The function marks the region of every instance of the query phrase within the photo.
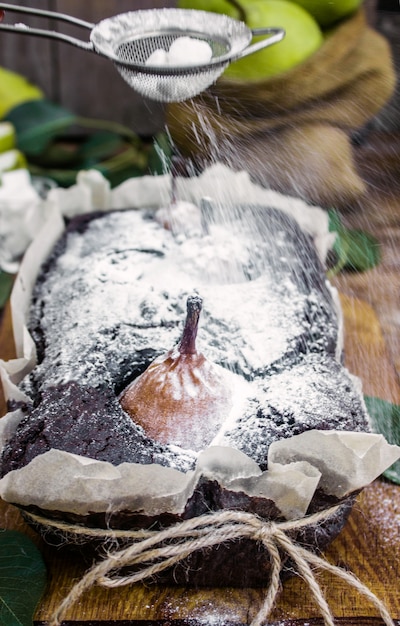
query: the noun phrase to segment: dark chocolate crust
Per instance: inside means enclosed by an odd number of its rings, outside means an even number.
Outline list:
[[[145,267],[156,259],[166,260],[179,249],[171,234],[160,227],[150,215],[133,210],[80,217],[72,221],[43,268],[34,290],[29,329],[36,343],[39,364],[21,386],[33,400],[25,406],[26,416],[4,449],[1,461],[1,475],[25,465],[36,456],[54,447],[116,464],[123,462],[156,463],[184,470],[193,467],[193,455],[153,442],[122,410],[118,401],[119,392],[146,368],[155,357],[171,348],[178,340],[184,312],[186,292],[165,286],[158,295],[164,314],[158,314],[157,305],[140,293],[140,270],[136,270],[132,293],[139,291],[138,313],[130,317],[109,315],[107,293],[114,281],[124,280],[128,267]],[[313,244],[294,219],[276,209],[250,206],[237,208],[239,215],[250,215],[256,226],[253,245],[255,250],[246,267],[249,290],[264,280],[265,294],[254,296],[258,315],[268,325],[273,318],[273,331],[285,338],[278,350],[266,348],[264,356],[254,363],[246,353],[239,321],[229,316],[221,319],[205,304],[201,330],[209,358],[253,383],[253,391],[244,408],[242,417],[224,434],[222,445],[231,445],[245,452],[265,469],[267,452],[271,442],[312,428],[325,429],[368,430],[367,418],[362,402],[347,372],[336,360],[337,320],[331,294]],[[92,321],[94,313],[87,302],[94,297],[105,309]],[[144,241],[147,232],[151,234],[149,241]],[[75,330],[80,324],[81,334]]]

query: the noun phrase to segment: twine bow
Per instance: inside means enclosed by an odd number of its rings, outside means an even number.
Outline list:
[[[340,578],[363,594],[378,610],[386,626],[395,626],[386,607],[356,576],[332,564],[296,543],[290,537],[288,533],[299,530],[305,526],[317,524],[336,512],[337,506],[299,520],[275,523],[263,520],[253,514],[235,511],[221,511],[186,520],[161,531],[131,531],[128,537],[134,541],[127,547],[107,555],[103,560],[96,564],[75,584],[56,610],[49,622],[49,626],[60,626],[64,616],[70,607],[81,597],[84,592],[96,584],[101,586],[114,588],[143,581],[182,561],[195,551],[205,549],[230,541],[248,538],[261,543],[269,553],[271,561],[271,574],[266,594],[262,605],[249,626],[262,626],[266,621],[275,603],[280,587],[280,575],[282,567],[281,553],[287,555],[292,560],[301,576],[306,582],[324,621],[325,626],[334,626],[334,620],[329,607],[312,569],[317,568],[324,570]],[[140,570],[123,577],[117,573],[126,566],[141,566]],[[77,528],[60,523],[54,523],[58,529],[76,532]],[[37,516],[31,516],[34,521],[49,524],[49,520],[42,520]],[[86,534],[90,534],[90,529],[80,527]],[[94,535],[98,536],[99,531],[95,531]]]

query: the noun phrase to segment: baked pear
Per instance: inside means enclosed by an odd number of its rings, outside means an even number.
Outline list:
[[[181,340],[174,348],[154,360],[142,374],[134,380],[121,394],[119,399],[122,407],[136,423],[143,427],[146,434],[156,441],[198,451],[209,445],[233,407],[233,387],[231,379],[232,374],[220,366],[208,360],[196,347],[196,340],[200,315],[202,308],[202,299],[196,295],[187,298],[187,314]]]

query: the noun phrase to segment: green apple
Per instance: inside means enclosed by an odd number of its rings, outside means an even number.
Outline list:
[[[283,40],[249,56],[232,63],[226,70],[224,75],[233,79],[240,80],[256,81],[282,73],[300,64],[320,48],[324,40],[321,28],[313,17],[304,9],[297,4],[288,0],[254,0],[243,4],[246,11],[246,23],[252,29],[264,27],[281,27],[285,30],[286,34]],[[257,37],[253,41],[261,38]]]
[[[24,155],[18,150],[14,149],[6,151],[0,154],[0,173],[14,170],[27,167],[27,163]]]
[[[5,152],[14,148],[16,142],[16,138],[14,126],[9,122],[0,122],[0,153]]]
[[[330,26],[336,22],[350,15],[356,11],[364,0],[293,0],[311,14],[321,26],[325,28]]]
[[[177,7],[181,9],[193,9],[225,14],[236,19],[240,18],[239,12],[229,0],[178,0]],[[240,3],[244,8],[247,3],[246,0],[242,0]]]
[[[32,84],[22,76],[4,68],[0,67],[0,119],[4,118],[11,110],[19,105],[32,100],[41,99],[44,97],[44,93],[36,86]]]

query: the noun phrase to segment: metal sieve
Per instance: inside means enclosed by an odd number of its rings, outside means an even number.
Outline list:
[[[0,9],[54,19],[89,29],[91,38],[87,42],[56,31],[34,28],[21,24],[0,24],[0,30],[55,39],[74,45],[84,50],[95,52],[113,62],[121,75],[131,87],[145,97],[163,102],[174,102],[186,100],[200,93],[216,81],[230,63],[280,41],[286,33],[282,28],[268,28],[250,29],[245,24],[226,15],[197,10],[165,9],[140,10],[120,14],[103,20],[96,25],[61,13],[0,3]],[[149,65],[145,63],[153,51],[161,49],[167,51],[174,40],[184,36],[207,42],[212,50],[212,57],[207,63],[174,66],[164,65]],[[264,36],[266,37],[251,44],[253,37]]]

